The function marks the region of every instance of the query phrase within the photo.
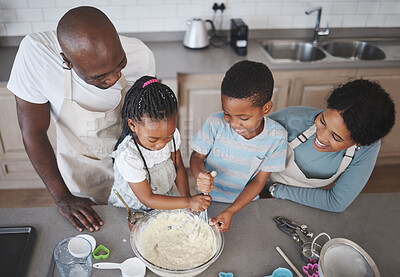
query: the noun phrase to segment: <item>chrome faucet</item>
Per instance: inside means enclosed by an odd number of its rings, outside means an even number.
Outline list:
[[[315,27],[314,29],[313,44],[317,44],[319,40],[319,36],[327,36],[329,33],[329,26],[327,22],[327,26],[325,30],[320,30],[320,23],[322,11],[322,6],[318,6],[318,7],[313,8],[306,11],[304,12],[308,15],[316,11],[318,11]]]

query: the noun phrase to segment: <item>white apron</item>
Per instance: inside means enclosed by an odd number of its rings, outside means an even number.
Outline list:
[[[339,166],[337,171],[334,175],[327,179],[323,179],[307,178],[297,165],[294,159],[294,149],[302,143],[303,143],[313,135],[315,134],[316,130],[316,126],[312,124],[312,126],[294,139],[288,143],[287,155],[286,160],[286,166],[284,170],[280,172],[275,172],[271,173],[268,183],[280,183],[292,186],[301,187],[314,188],[323,187],[329,185],[335,181],[346,169],[352,160],[356,149],[356,145],[352,146],[347,149],[345,154]]]
[[[77,103],[73,101],[72,84],[72,75],[71,70],[64,69],[64,99],[59,116],[56,122],[57,146],[57,161],[59,169],[64,180],[71,193],[76,196],[89,198],[98,204],[107,204],[107,200],[113,181],[113,170],[112,161],[110,155],[114,148],[116,142],[121,133],[121,111],[125,95],[130,88],[123,74],[119,81],[122,88],[120,102],[114,109],[104,112],[95,112],[87,110],[82,107]]]

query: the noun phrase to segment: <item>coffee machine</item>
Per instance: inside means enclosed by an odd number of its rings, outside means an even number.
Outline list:
[[[230,43],[232,47],[237,54],[241,56],[243,56],[247,54],[248,34],[248,26],[244,23],[242,19],[238,18],[234,19],[231,19],[230,39]]]

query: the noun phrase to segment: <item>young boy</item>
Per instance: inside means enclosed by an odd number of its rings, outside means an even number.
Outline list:
[[[272,73],[265,64],[245,60],[237,63],[228,70],[222,82],[221,89],[222,112],[212,114],[189,144],[193,150],[190,161],[191,170],[202,192],[206,192],[207,186],[214,201],[232,203],[229,207],[214,218],[212,222],[218,225],[221,231],[228,231],[230,227],[232,216],[253,200],[258,199],[258,195],[263,188],[271,172],[282,171],[285,166],[287,139],[287,132],[282,126],[267,117],[273,105],[271,100],[274,84]]]

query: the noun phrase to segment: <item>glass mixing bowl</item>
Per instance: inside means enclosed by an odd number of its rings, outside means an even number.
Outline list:
[[[136,247],[138,239],[140,238],[142,231],[146,228],[148,223],[155,217],[161,213],[177,213],[181,212],[186,213],[190,216],[194,216],[195,214],[189,210],[172,210],[168,211],[160,210],[152,210],[146,215],[142,218],[137,221],[130,235],[130,240],[131,246],[135,254],[141,261],[145,263],[148,268],[156,274],[160,276],[173,276],[186,277],[195,276],[199,274],[208,268],[211,264],[215,262],[222,252],[224,245],[224,239],[223,234],[216,225],[211,226],[212,230],[215,240],[216,247],[216,251],[212,257],[204,263],[199,265],[192,268],[184,269],[170,269],[159,266],[151,262],[144,257],[143,256]]]

